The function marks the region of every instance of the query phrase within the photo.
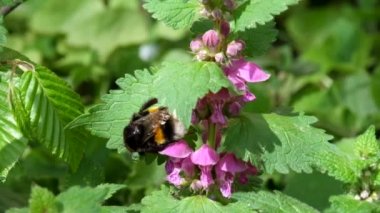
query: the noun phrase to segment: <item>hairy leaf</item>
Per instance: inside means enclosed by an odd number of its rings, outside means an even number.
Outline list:
[[[210,91],[216,92],[223,87],[230,87],[229,81],[225,78],[220,69],[215,63],[205,62],[190,63],[165,63],[154,76],[148,71],[136,71],[134,76],[128,75],[116,81],[121,90],[115,90],[102,97],[103,103],[94,107],[89,110],[90,114],[83,115],[73,122],[72,126],[84,125],[95,135],[102,137],[110,138],[107,145],[107,148],[123,150],[122,135],[123,129],[128,123],[133,113],[137,112],[144,102],[154,97],[158,98],[160,105],[168,106],[171,111],[176,113],[178,117],[186,126],[190,125],[191,116],[192,110],[195,106],[198,98],[202,97]]]
[[[328,171],[329,174],[341,180],[345,180],[350,182],[355,181],[359,171],[352,165],[355,165],[352,159],[333,145],[327,143],[332,137],[324,133],[324,131],[310,126],[317,120],[313,117],[302,115],[290,116],[286,116],[275,114],[263,114],[259,115],[253,114],[243,114],[242,116],[231,123],[226,133],[226,138],[222,148],[235,153],[240,158],[258,163],[257,159],[261,159],[267,172],[273,173],[275,170],[281,173],[288,173],[290,169],[296,172],[305,172],[310,173],[312,170],[312,166],[316,166],[323,171]]]
[[[242,31],[248,28],[255,28],[259,24],[263,25],[267,22],[272,20],[274,16],[279,14],[287,9],[289,5],[297,4],[300,0],[252,0],[245,3],[238,8],[236,10],[233,15],[235,18],[235,31]]]
[[[304,203],[286,195],[280,192],[271,193],[269,192],[262,191],[257,193],[252,192],[244,193],[237,193],[233,194],[233,198],[237,199],[239,202],[244,203],[248,206],[253,210],[257,210],[260,212],[269,212],[267,213],[276,212],[282,212],[286,213],[290,212],[297,213],[317,213],[318,211]]]
[[[47,212],[51,213],[58,212],[57,206],[55,206],[55,197],[53,193],[46,189],[38,186],[33,186],[31,196],[29,200],[29,204],[30,212]]]
[[[341,195],[339,196],[334,196],[330,198],[331,206],[326,212],[327,213],[337,213],[356,212],[367,213],[378,212],[380,211],[380,207],[374,203],[372,203],[365,201],[361,201],[353,199],[351,196],[345,195]]]
[[[124,187],[124,185],[110,184],[103,184],[94,188],[86,187],[72,187],[66,191],[60,194],[56,197],[56,201],[61,204],[64,208],[66,212],[99,212],[101,208],[101,203],[109,198],[116,192]]]
[[[153,14],[153,18],[155,18],[166,23],[169,26],[175,29],[184,28],[188,28],[196,21],[200,18],[200,10],[203,8],[200,2],[196,0],[164,0],[166,1],[158,0],[147,0],[143,7],[149,12]]]
[[[20,89],[25,108],[28,113],[32,131],[27,135],[33,140],[39,141],[55,155],[69,163],[72,168],[76,169],[82,157],[85,143],[85,134],[78,129],[72,130],[64,130],[65,125],[83,112],[83,106],[80,101],[79,96],[71,90],[67,83],[58,77],[48,69],[39,66],[36,70],[24,72],[20,81]]]
[[[166,186],[162,186],[161,190],[153,192],[152,194],[143,198],[142,203],[143,206],[141,212],[162,212],[173,213],[182,212],[186,213],[195,212],[199,213],[218,212],[236,212],[238,213],[249,212],[249,208],[244,204],[238,202],[229,204],[224,206],[219,203],[208,198],[200,195],[187,197],[180,200],[173,197],[170,191]]]
[[[4,74],[0,72],[0,182],[5,181],[6,176],[10,170],[19,159],[26,148],[27,143],[27,139],[23,137],[20,129],[14,117],[12,112],[8,94],[10,89],[9,86],[9,78]]]
[[[376,139],[375,131],[375,127],[374,126],[370,126],[363,134],[358,137],[357,137],[355,145],[356,150],[355,150],[358,156],[358,157],[365,158],[374,157],[378,158],[379,156],[378,155],[380,151],[380,148],[379,143]]]

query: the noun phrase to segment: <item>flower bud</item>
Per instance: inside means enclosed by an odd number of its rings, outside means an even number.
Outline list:
[[[203,42],[207,47],[212,48],[216,48],[219,44],[220,41],[218,33],[214,30],[209,30],[203,34],[202,39]]]
[[[234,41],[236,40],[232,41],[227,45],[227,48],[226,52],[227,56],[231,57],[235,57],[239,55],[240,52],[244,49],[245,45],[243,41],[241,40]]]
[[[203,46],[202,40],[199,38],[195,38],[197,39],[192,40],[190,44],[190,49],[191,49],[193,53],[197,53]]]
[[[225,36],[225,37],[229,35],[228,34],[230,33],[230,26],[228,22],[224,21],[222,21],[220,26],[220,30],[221,34]]]
[[[218,20],[222,19],[223,15],[221,10],[219,9],[214,9],[211,13],[212,17],[216,20]]]
[[[215,54],[214,58],[217,63],[223,63],[225,60],[224,54],[222,52],[218,52],[220,53]]]
[[[198,61],[203,61],[207,59],[208,57],[208,52],[205,50],[201,50],[197,53],[196,58]]]
[[[231,11],[235,9],[236,5],[236,4],[235,0],[224,0],[224,5],[225,5],[227,9]]]

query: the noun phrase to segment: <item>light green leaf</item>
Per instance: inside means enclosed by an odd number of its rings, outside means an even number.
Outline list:
[[[371,203],[366,201],[362,201],[356,200],[350,196],[348,195],[341,195],[339,196],[334,196],[330,198],[331,206],[326,212],[327,213],[343,213],[352,212],[369,213],[378,212],[380,211],[380,207],[375,203]]]
[[[57,206],[55,206],[55,197],[53,193],[46,189],[38,186],[37,185],[32,188],[31,198],[30,196],[29,202],[29,206],[30,212],[46,212],[50,213],[59,212],[57,208]]]
[[[63,206],[63,212],[101,212],[101,203],[112,196],[115,192],[123,188],[125,185],[109,184],[103,184],[94,188],[86,187],[72,187],[66,191],[63,192],[56,197],[56,202]]]
[[[189,28],[196,21],[200,18],[200,12],[202,8],[202,4],[196,0],[164,0],[166,1],[158,0],[146,0],[144,7],[148,12],[153,13],[152,17],[164,22],[169,26],[175,29],[184,28]]]
[[[7,175],[10,170],[19,159],[26,148],[27,144],[27,139],[23,137],[20,129],[13,115],[9,101],[9,78],[4,74],[0,72],[0,182],[5,181]]]
[[[375,131],[375,127],[374,126],[370,126],[363,134],[357,137],[355,144],[355,149],[356,153],[359,157],[367,159],[367,158],[372,157],[379,157],[380,150],[379,143],[376,139]]]
[[[28,136],[33,140],[37,140],[46,146],[53,154],[66,161],[75,171],[82,157],[85,143],[85,134],[78,129],[72,130],[64,130],[65,125],[83,112],[83,106],[80,101],[79,95],[73,92],[66,82],[61,79],[49,70],[42,67],[37,67],[35,71],[28,71],[23,73],[20,80],[20,89],[24,103],[25,108],[29,115],[32,131]]]
[[[143,206],[141,210],[142,213],[154,212],[161,213],[175,213],[179,212],[188,213],[204,213],[215,212],[224,213],[234,212],[238,213],[249,212],[249,209],[247,205],[238,202],[236,203],[232,203],[227,205],[223,205],[204,196],[199,196],[201,195],[187,197],[179,200],[173,197],[170,191],[166,186],[162,186],[160,191],[155,191],[150,195],[143,198],[142,203]]]
[[[257,210],[260,212],[266,212],[270,213],[274,212],[281,213],[318,213],[318,211],[304,203],[301,202],[280,192],[276,191],[275,193],[265,192],[266,191],[261,191],[257,193],[252,192],[244,193],[237,193],[233,194],[233,198],[237,199],[239,202],[244,203],[248,206],[253,210]]]
[[[265,53],[270,47],[272,42],[274,42],[276,39],[278,32],[275,28],[275,23],[273,22],[269,22],[264,25],[259,25],[255,28],[253,28],[240,32],[238,32],[237,37],[238,39],[242,39],[245,43],[246,45],[244,50],[245,54],[245,56],[250,57],[255,56],[259,56]]]
[[[242,5],[234,11],[233,15],[235,19],[235,31],[242,31],[248,28],[255,28],[259,24],[263,25],[268,22],[272,20],[274,16],[279,14],[284,11],[288,9],[288,6],[295,4],[299,2],[299,0],[251,0]]]
[[[85,125],[91,132],[91,133],[100,137],[110,138],[107,145],[108,148],[115,149],[124,150],[124,146],[122,140],[122,133],[124,128],[128,123],[133,113],[137,112],[143,103],[154,97],[158,98],[160,105],[168,106],[171,112],[175,112],[180,120],[184,123],[186,127],[190,125],[192,110],[195,106],[198,98],[202,97],[210,91],[216,92],[223,87],[229,87],[230,83],[225,77],[220,69],[215,63],[207,62],[193,62],[189,63],[167,63],[162,66],[154,76],[147,71],[136,71],[134,76],[128,75],[116,81],[121,90],[110,91],[110,94],[105,95],[102,99],[104,103],[98,105],[89,110],[90,114],[83,115],[74,121],[72,126]]]
[[[146,19],[137,7],[132,7],[127,5],[117,4],[110,4],[107,8],[100,1],[84,0],[79,1],[73,0],[67,0],[63,2],[59,1],[49,1],[43,2],[41,6],[32,18],[31,23],[32,27],[39,32],[56,34],[61,33],[65,33],[67,43],[75,47],[79,47],[87,46],[95,50],[104,61],[109,56],[111,52],[121,46],[124,46],[143,43],[149,38]],[[55,9],[60,7],[60,11]]]

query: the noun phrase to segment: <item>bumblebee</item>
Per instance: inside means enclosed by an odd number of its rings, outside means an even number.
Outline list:
[[[129,151],[143,153],[145,152],[156,153],[164,149],[169,144],[184,137],[186,131],[184,126],[174,115],[170,114],[167,107],[158,107],[152,106],[158,103],[158,99],[154,98],[148,101],[143,105],[138,113],[134,113],[130,122],[124,129],[124,144]]]

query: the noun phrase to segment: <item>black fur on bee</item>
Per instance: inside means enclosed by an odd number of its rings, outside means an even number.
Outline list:
[[[141,108],[138,113],[134,113],[130,122],[124,129],[124,145],[132,152],[137,152],[141,153],[148,152],[155,153],[164,149],[169,144],[182,138],[186,132],[183,124],[174,116],[170,114],[167,107],[151,107],[159,102],[154,98],[147,101]]]

